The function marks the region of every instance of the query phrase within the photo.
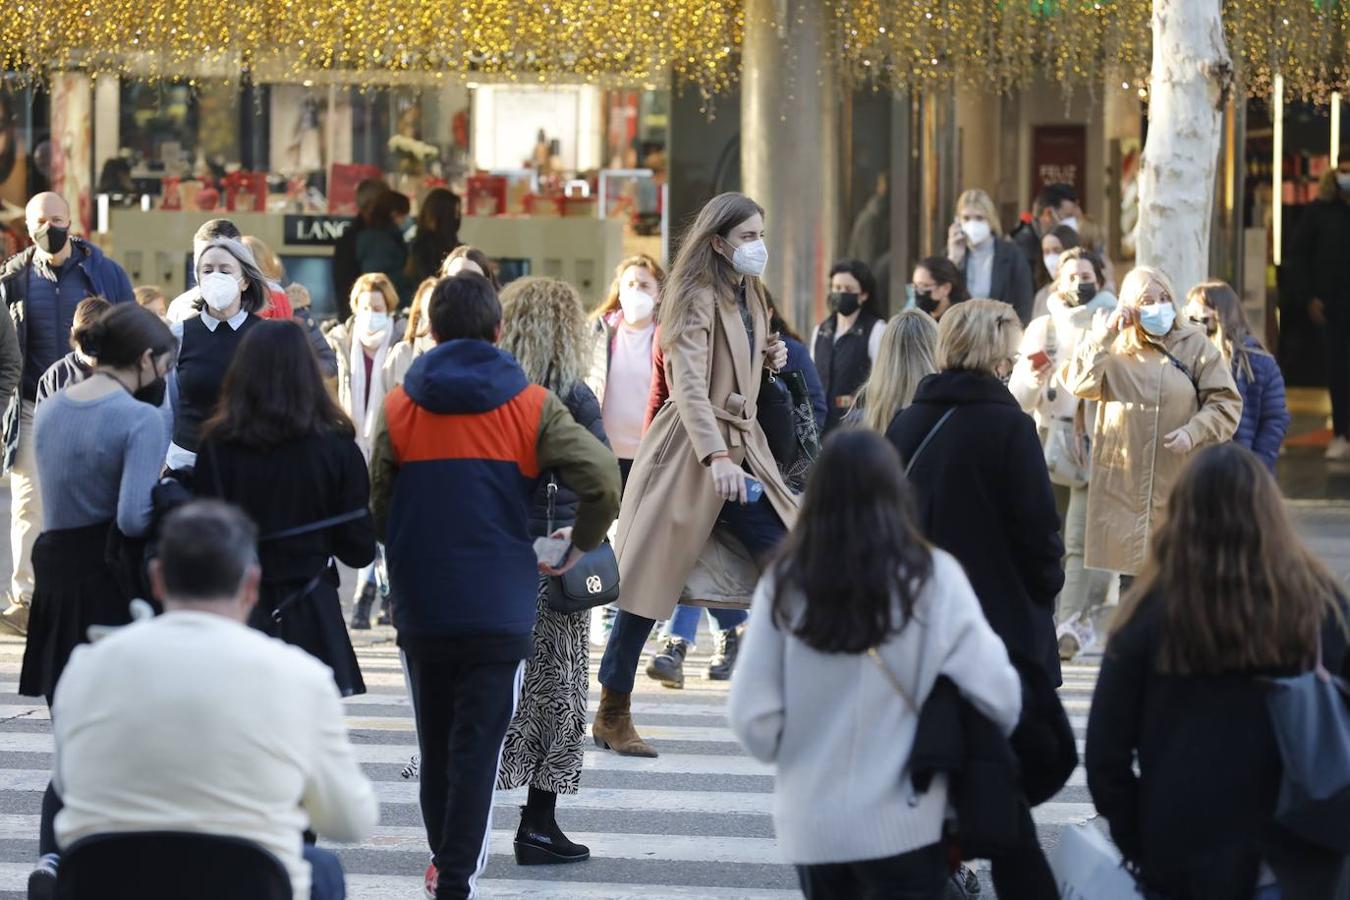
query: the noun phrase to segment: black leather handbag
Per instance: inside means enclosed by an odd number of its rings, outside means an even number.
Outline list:
[[[797,445],[797,433],[793,410],[793,400],[789,389],[783,379],[765,370],[757,400],[757,419],[764,433],[773,456],[780,466],[790,464],[796,455]]]
[[[1315,669],[1295,677],[1270,679],[1271,691],[1266,697],[1267,707],[1283,764],[1283,774],[1274,816],[1277,823],[1313,844],[1343,854],[1350,852],[1350,733],[1350,686],[1324,668],[1320,638]]]
[[[546,604],[554,612],[567,614],[581,612],[617,601],[619,597],[619,572],[616,555],[607,538],[596,548],[588,552],[568,571],[560,576],[550,576]],[[558,486],[556,479],[551,475],[547,487],[548,501],[547,524],[549,535],[554,532],[555,505]]]

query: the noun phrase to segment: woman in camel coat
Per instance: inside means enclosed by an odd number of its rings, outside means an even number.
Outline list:
[[[661,314],[661,338],[665,375],[672,393],[645,434],[625,490],[616,543],[622,589],[620,608],[600,666],[601,704],[592,730],[597,744],[625,755],[656,756],[634,730],[628,705],[642,648],[656,620],[670,617],[688,576],[716,526],[735,534],[757,560],[765,559],[795,520],[797,501],[783,481],[755,413],[763,369],[779,370],[786,362],[786,346],[769,331],[769,313],[759,280],[765,264],[763,209],[742,194],[727,193],[710,200],[688,231],[667,283]],[[748,478],[764,486],[759,502],[745,503]]]
[[[1122,573],[1122,592],[1145,565],[1152,535],[1161,524],[1169,494],[1186,461],[1195,450],[1231,439],[1241,417],[1242,401],[1224,359],[1202,329],[1181,321],[1175,305],[1176,294],[1165,274],[1147,267],[1137,267],[1122,281],[1119,307],[1113,312],[1099,311],[1068,365],[1063,381],[1076,396],[1098,402],[1093,437],[1084,566]]]

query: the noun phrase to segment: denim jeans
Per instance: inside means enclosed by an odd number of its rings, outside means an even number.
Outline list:
[[[642,650],[656,621],[621,610],[616,618],[600,664],[599,681],[607,689],[622,693],[632,693]],[[766,497],[752,504],[726,502],[716,524],[728,529],[746,548],[762,567],[786,533],[786,528]]]
[[[341,864],[337,856],[331,851],[306,843],[303,848],[303,857],[311,866],[311,900],[346,900],[345,879]]]
[[[691,646],[695,645],[699,621],[704,608],[680,604],[675,610],[664,631],[665,636],[679,638]],[[748,618],[748,611],[733,609],[708,608],[711,630],[715,636],[743,624]]]

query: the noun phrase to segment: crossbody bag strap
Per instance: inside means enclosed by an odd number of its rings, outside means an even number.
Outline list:
[[[369,510],[366,506],[320,520],[266,534],[259,537],[258,542],[265,542],[295,537],[323,530],[333,526],[357,520],[368,514]]]
[[[956,410],[954,406],[947,410],[927,434],[912,454],[905,468],[905,473],[907,477],[920,456],[943,426],[952,416]]]
[[[1191,383],[1196,394],[1198,402],[1200,398],[1200,392],[1198,380],[1190,368],[1176,356],[1160,344],[1155,344],[1158,348],[1169,360],[1174,366],[1186,376]]]
[[[903,699],[907,707],[913,712],[917,713],[920,709],[910,694],[903,686],[898,678],[884,661],[875,647],[868,649],[867,653],[899,696]]]

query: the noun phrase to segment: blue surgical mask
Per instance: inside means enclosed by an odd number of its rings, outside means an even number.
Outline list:
[[[1176,309],[1170,302],[1138,306],[1141,328],[1150,335],[1157,337],[1163,336],[1170,332],[1174,324],[1176,315]]]

